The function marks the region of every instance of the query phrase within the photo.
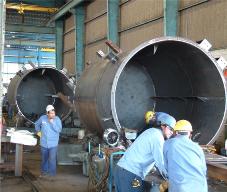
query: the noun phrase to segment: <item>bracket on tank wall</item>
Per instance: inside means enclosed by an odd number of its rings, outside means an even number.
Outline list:
[[[208,52],[211,48],[212,46],[212,44],[206,39],[202,39],[204,40],[197,41],[197,42],[201,48]]]
[[[223,71],[226,67],[227,65],[227,61],[222,57],[218,57],[220,58],[216,58],[218,64]]]
[[[99,57],[103,59],[108,59],[111,63],[115,64],[118,61],[119,57],[119,56],[122,52],[122,51],[116,44],[115,45],[112,41],[108,40],[105,42],[106,44],[109,48],[109,52],[106,54],[101,50],[100,50],[96,52]]]

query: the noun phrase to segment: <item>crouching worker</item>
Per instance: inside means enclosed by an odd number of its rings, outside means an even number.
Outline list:
[[[160,112],[156,117],[156,121],[160,121],[160,127],[155,127],[148,129],[141,134],[126,151],[123,157],[119,161],[116,167],[114,176],[115,184],[115,188],[116,192],[132,192],[136,191],[140,192],[144,191],[144,184],[143,180],[144,180],[146,176],[155,165],[164,176],[166,173],[164,166],[163,149],[164,137],[168,138],[173,134],[172,129],[175,125],[176,121],[173,117],[165,113]]]
[[[207,187],[206,172],[207,171],[205,159],[204,154],[201,148],[198,144],[193,142],[190,138],[191,137],[192,127],[191,123],[185,120],[181,120],[176,123],[174,130],[175,137],[170,139],[165,142],[164,147],[164,153],[165,165],[169,181],[169,185],[168,192],[206,192],[208,191]]]
[[[56,168],[57,148],[59,140],[59,133],[60,133],[62,129],[62,125],[61,121],[59,117],[55,115],[55,110],[53,106],[49,104],[46,108],[46,115],[42,115],[35,123],[35,129],[39,134],[40,138],[41,152],[41,160],[42,158],[41,167],[41,173],[40,177],[44,177],[48,175],[51,176],[55,176],[56,174]]]

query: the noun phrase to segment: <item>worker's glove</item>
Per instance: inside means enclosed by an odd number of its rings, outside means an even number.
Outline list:
[[[41,131],[40,131],[38,132],[37,133],[38,137],[41,138],[41,134],[42,136]]]
[[[168,181],[164,181],[160,184],[159,188],[160,192],[167,192],[168,190]]]
[[[137,179],[136,178],[134,179],[133,180],[131,184],[133,188],[136,188],[141,187],[141,182]]]

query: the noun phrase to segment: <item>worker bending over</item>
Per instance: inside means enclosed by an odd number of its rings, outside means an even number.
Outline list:
[[[42,160],[41,165],[41,177],[44,177],[48,175],[51,176],[55,176],[56,174],[56,166],[57,148],[59,140],[59,133],[60,133],[62,129],[62,125],[61,121],[59,117],[55,115],[55,110],[53,106],[49,104],[46,108],[46,115],[42,115],[35,123],[35,130],[40,133],[40,137],[41,153]]]
[[[208,190],[207,186],[206,173],[207,169],[204,154],[201,148],[198,144],[194,142],[190,139],[192,130],[192,126],[191,123],[185,120],[181,120],[176,123],[174,130],[175,137],[170,139],[165,142],[164,147],[164,152],[165,166],[167,171],[169,182],[169,187],[168,192],[207,192]]]
[[[174,127],[176,122],[175,118],[165,113],[160,112],[155,119],[160,122],[160,127],[155,127],[148,129],[141,134],[126,151],[123,157],[119,161],[116,167],[114,176],[116,192],[144,191],[144,185],[143,181],[146,176],[155,165],[164,176],[166,173],[164,166],[163,149],[164,137],[169,138],[172,134],[172,127]]]

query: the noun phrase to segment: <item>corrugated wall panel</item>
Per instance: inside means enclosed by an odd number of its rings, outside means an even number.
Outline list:
[[[97,55],[96,52],[101,49],[102,51],[107,52],[107,47],[105,43],[105,40],[101,41],[100,41],[96,43],[86,46],[85,51],[85,63],[90,62],[92,63],[90,64],[92,64],[98,61],[102,61],[101,60]]]
[[[72,15],[67,18],[66,19],[64,23],[64,43],[63,47],[64,51],[63,56],[63,64],[64,68],[66,68],[70,73],[74,73],[75,59],[75,30],[72,29],[76,26],[74,26],[74,16]]]
[[[64,52],[70,50],[70,49],[74,49],[75,47],[75,31],[72,31],[72,32],[65,34],[64,39]]]
[[[89,20],[94,17],[98,15],[102,12],[104,12],[107,8],[107,1],[105,0],[96,0],[86,6],[86,20]]]
[[[120,0],[121,5],[122,3],[126,3],[131,0]]]
[[[163,35],[163,18],[156,19],[163,16],[163,0],[121,0],[122,5],[120,7],[121,14],[120,21],[120,46],[124,51],[128,51],[134,48],[144,41]],[[227,39],[225,34],[227,34],[227,0],[214,0],[180,11],[179,24],[179,32],[180,36],[186,37],[196,41],[206,38],[213,44],[213,48],[218,49],[227,46]],[[96,0],[86,6],[85,37],[85,63],[89,61],[93,62],[97,61],[96,51],[100,49],[106,50],[106,47],[102,38],[105,38],[107,34],[107,22],[106,11],[107,5],[106,0]],[[74,32],[69,32],[65,34],[64,50],[74,49]],[[205,0],[180,0],[180,9],[193,5]],[[65,20],[65,32],[73,28],[74,23],[73,16],[70,17]],[[75,61],[75,56],[67,52],[64,58],[64,63],[66,58],[73,56],[71,60]],[[158,20],[146,24],[142,24],[147,21],[151,21],[153,18]],[[72,63],[72,69],[74,69],[74,63]],[[135,26],[141,24],[142,25],[136,28]],[[91,42],[101,39],[95,43]],[[132,29],[127,30],[128,28]]]
[[[121,12],[121,16],[120,25],[121,30],[135,25],[148,20],[153,19],[158,17],[163,16],[163,0],[138,0],[132,0],[134,1],[130,1],[122,5],[120,10]]]
[[[74,27],[74,16],[72,15],[66,19],[65,22],[65,26],[64,31],[66,32]]]
[[[75,63],[75,51],[72,51],[64,53],[63,60],[64,64],[64,68],[65,68],[69,71],[67,72],[74,73]]]
[[[106,51],[107,50],[105,46],[105,40],[103,40],[107,35],[107,16],[106,12],[107,8],[107,0],[95,0],[95,1],[89,4],[86,9],[85,33],[85,64],[89,62],[91,62],[91,64],[95,62],[99,59],[95,52],[99,50],[100,48],[104,51]],[[98,41],[94,43],[91,43],[95,41]]]
[[[140,27],[135,28],[131,30],[123,32],[120,35],[120,47],[121,47],[123,51],[128,51],[133,49],[140,44],[146,41],[156,37],[163,36],[163,19],[159,19],[159,20],[152,22],[151,22]]]
[[[192,5],[203,1],[205,0],[180,0],[179,3],[179,8],[181,9]]]
[[[107,33],[107,18],[106,14],[104,15],[103,16],[96,19],[92,21],[87,23],[85,27],[86,38],[85,39],[86,44],[95,40],[105,37]]]
[[[212,43],[214,49],[218,49],[220,48],[227,47],[227,40],[226,36],[227,32],[227,1],[225,0],[216,0],[214,1],[210,1],[186,10],[182,11],[180,15],[180,36],[186,37],[196,41],[199,40],[206,38],[207,39]]]

